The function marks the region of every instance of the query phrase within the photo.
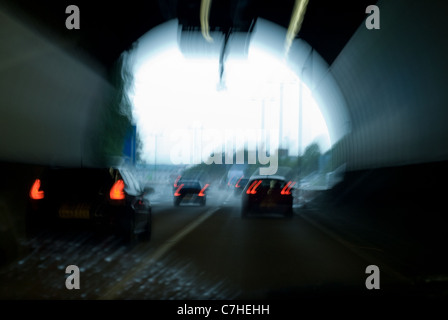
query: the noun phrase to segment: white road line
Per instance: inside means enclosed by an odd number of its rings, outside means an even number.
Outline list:
[[[223,204],[226,204],[230,202],[231,198],[233,198],[233,195],[231,194],[230,193],[224,201]]]
[[[97,299],[102,300],[111,300],[115,298],[121,291],[124,287],[128,281],[132,280],[136,274],[147,268],[158,260],[164,255],[175,245],[187,235],[191,232],[207,219],[220,209],[220,207],[210,209],[203,214],[180,231],[170,238],[163,244],[154,252],[147,257],[141,260],[141,262],[121,280],[110,288],[108,291]]]

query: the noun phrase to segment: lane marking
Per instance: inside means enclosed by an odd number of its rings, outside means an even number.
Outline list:
[[[229,194],[225,200],[223,202],[224,205],[229,203],[233,198],[234,196],[231,194]]]
[[[158,260],[164,255],[175,245],[207,219],[220,209],[220,207],[210,209],[166,241],[154,252],[148,256],[142,259],[140,263],[135,266],[126,276],[117,283],[107,290],[105,294],[101,295],[97,300],[112,300],[120,293],[127,283],[135,277],[135,275],[142,271],[143,269],[147,268]]]

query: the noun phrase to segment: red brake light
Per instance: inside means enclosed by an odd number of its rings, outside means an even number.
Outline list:
[[[256,188],[261,184],[262,180],[255,180],[250,186],[247,190],[246,193],[249,194],[256,194]]]
[[[115,200],[121,200],[125,199],[124,188],[124,181],[120,179],[115,182],[110,191],[110,199]]]
[[[199,193],[198,196],[204,196],[205,195],[204,192],[209,185],[210,184],[206,184]]]
[[[175,181],[174,183],[174,187],[178,187],[178,184],[177,184],[181,178],[181,176],[178,176]]]
[[[261,183],[263,181],[259,180],[261,181],[257,181],[259,182],[252,188],[251,193],[252,194],[256,194],[256,190]]]
[[[174,196],[180,196],[181,194],[179,192],[182,188],[184,185],[185,184],[181,184],[176,191],[175,190]]]
[[[247,194],[251,194],[251,192],[252,188],[256,185],[257,181],[256,180],[253,182],[252,183],[246,191]]]
[[[281,192],[282,195],[290,195],[291,193],[291,189],[295,184],[295,182],[289,181],[284,187]]]
[[[235,186],[236,188],[240,188],[241,186],[239,184],[240,181],[242,180],[244,176],[242,176],[237,182]]]
[[[40,187],[41,183],[40,179],[36,179],[32,186],[29,194],[31,199],[35,200],[39,200],[44,198],[44,191],[40,190]]]

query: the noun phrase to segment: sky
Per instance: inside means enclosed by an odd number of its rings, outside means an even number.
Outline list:
[[[317,141],[324,152],[331,146],[326,124],[312,93],[284,63],[255,43],[249,45],[247,55],[240,56],[229,54],[225,62],[225,71],[222,83],[219,76],[219,56],[213,54],[196,57],[181,50],[175,25],[163,27],[159,32],[140,39],[134,55],[134,87],[130,95],[133,105],[133,117],[143,141],[143,160],[149,163],[182,164],[190,164],[203,162],[212,152],[232,152],[234,147],[239,148],[246,144],[251,147],[266,145],[267,150],[274,150],[281,144],[282,148],[288,148],[291,155],[297,155],[301,138],[301,150],[311,143]],[[300,100],[302,104],[302,130],[300,131],[299,110]],[[155,49],[155,43],[164,43]]]

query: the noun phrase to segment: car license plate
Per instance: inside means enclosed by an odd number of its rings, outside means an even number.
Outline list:
[[[270,200],[265,200],[260,203],[260,207],[266,208],[270,208],[275,207],[276,204],[275,203],[272,199],[268,199]]]
[[[67,219],[89,219],[90,217],[90,205],[88,204],[76,204],[78,205],[63,204],[59,209],[58,214],[60,218]]]

